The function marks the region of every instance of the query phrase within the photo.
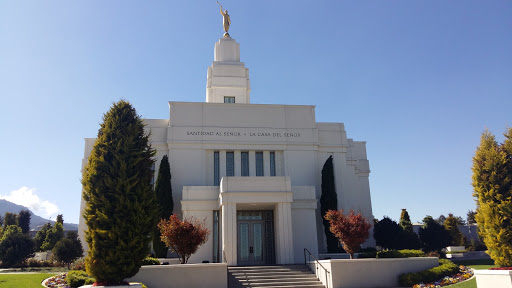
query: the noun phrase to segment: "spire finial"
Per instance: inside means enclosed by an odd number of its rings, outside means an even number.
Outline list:
[[[223,37],[227,37],[230,38],[230,36],[228,32],[230,25],[231,24],[230,17],[227,10],[223,11],[222,5],[217,0],[217,4],[219,4],[220,8],[220,12],[222,16],[223,14],[223,27],[225,32]]]

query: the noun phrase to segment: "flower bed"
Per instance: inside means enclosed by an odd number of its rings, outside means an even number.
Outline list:
[[[64,288],[68,287],[67,284],[66,277],[67,273],[63,273],[51,277],[43,281],[43,286],[50,288],[55,288],[59,287],[60,288]]]
[[[512,270],[512,267],[493,267],[495,268],[491,268],[488,270]]]
[[[459,270],[460,272],[455,275],[445,277],[437,281],[431,283],[423,284],[425,283],[416,284],[412,287],[415,288],[436,288],[461,282],[468,279],[472,277],[474,273],[472,269],[467,267],[463,265],[459,265]]]

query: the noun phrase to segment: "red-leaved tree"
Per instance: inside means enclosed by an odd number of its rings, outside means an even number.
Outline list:
[[[339,240],[346,252],[350,254],[350,258],[353,259],[354,253],[358,252],[362,243],[369,237],[369,230],[371,226],[370,222],[360,213],[356,214],[352,209],[347,215],[344,215],[343,210],[330,210],[325,214],[324,218],[330,222],[330,230]]]
[[[210,232],[206,227],[204,222],[194,218],[184,219],[183,221],[174,215],[171,215],[168,220],[161,219],[160,223],[158,224],[161,234],[161,241],[165,243],[165,245],[177,253],[180,258],[181,264],[187,263],[190,256],[196,252],[200,246],[206,242],[210,233]]]

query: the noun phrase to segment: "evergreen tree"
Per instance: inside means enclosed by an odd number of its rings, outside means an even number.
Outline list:
[[[449,232],[451,236],[451,241],[450,245],[457,246],[463,246],[465,245],[464,236],[460,231],[458,228],[458,221],[456,217],[451,213],[449,213],[443,225],[448,232],[449,230]]]
[[[495,138],[488,130],[482,134],[480,144],[475,153],[472,170],[473,171],[472,182],[474,190],[473,195],[477,201],[477,206],[475,219],[478,224],[479,232],[483,239],[484,244],[488,247],[487,252],[498,266],[512,266],[512,156],[512,128],[509,128],[505,134],[505,141],[500,145],[496,142]]]
[[[467,223],[468,225],[472,225],[476,223],[475,217],[476,215],[476,211],[472,210],[468,210],[467,215]]]
[[[149,135],[145,134],[143,122],[129,102],[122,100],[113,104],[113,107],[105,114],[98,135],[87,164],[83,171],[82,180],[84,191],[83,196],[86,201],[86,205],[83,216],[88,227],[86,238],[89,248],[89,252],[86,258],[86,267],[87,273],[95,278],[97,283],[116,285],[120,283],[126,278],[132,277],[138,272],[143,260],[147,255],[152,232],[157,222],[155,194],[150,184],[153,176],[152,166],[154,162],[152,158],[155,154],[149,142]]]
[[[36,251],[43,251],[41,248],[41,247],[45,240],[49,231],[53,228],[52,227],[50,223],[47,223],[37,232],[33,240],[34,242],[34,247]]]
[[[324,218],[328,210],[338,210],[337,201],[338,203],[335,185],[333,163],[333,159],[331,155],[324,164],[322,171],[321,195],[320,202],[321,208],[320,210],[327,242],[327,249],[329,253],[339,252],[337,239],[330,230],[330,225],[328,220]]]
[[[402,210],[399,223],[403,230],[408,232],[413,233],[413,228],[412,223],[410,219],[409,215],[406,209],[402,209]]]
[[[31,215],[29,210],[23,210],[19,212],[18,219],[18,223],[20,228],[22,229],[22,233],[27,234],[29,233],[30,229],[30,225]]]
[[[44,251],[52,250],[57,242],[62,239],[64,238],[63,220],[60,221],[56,221],[51,229],[47,230],[46,236],[40,248],[43,252]]]
[[[57,242],[52,250],[53,254],[57,261],[67,264],[69,270],[70,263],[74,261],[74,260],[83,256],[83,249],[80,240],[78,239],[78,235],[76,231],[69,231],[66,236],[66,237],[62,239]]]
[[[29,235],[22,233],[21,228],[15,225],[11,225],[5,228],[0,244],[0,259],[3,267],[18,267],[22,266],[26,259],[32,256],[34,251],[33,246],[33,242]]]
[[[397,223],[385,215],[382,220],[379,221],[374,225],[373,236],[376,241],[376,244],[384,249],[400,249],[400,236],[402,229]]]
[[[18,226],[18,223],[17,214],[15,213],[6,212],[4,217],[3,230],[6,230],[7,227],[13,225]]]
[[[164,155],[160,163],[157,180],[155,186],[155,192],[159,208],[159,219],[168,219],[173,213],[173,202],[171,182],[171,176],[170,167],[167,155]],[[155,252],[156,257],[163,258],[167,257],[167,253],[168,249],[164,243],[160,239],[161,234],[159,229],[155,226],[153,237],[153,249]]]
[[[419,230],[419,237],[421,241],[426,252],[435,251],[440,252],[442,248],[450,245],[451,239],[450,233],[441,225],[430,216],[426,216],[423,220],[424,225]]]

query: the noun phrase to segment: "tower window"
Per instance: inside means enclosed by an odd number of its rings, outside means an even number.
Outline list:
[[[241,152],[241,176],[249,176],[249,152]]]
[[[234,152],[226,152],[226,176],[234,176]]]
[[[220,152],[216,151],[214,153],[214,186],[216,186],[220,185],[220,181],[219,168],[220,164],[219,157],[219,153]]]
[[[224,103],[235,103],[235,97],[229,96],[225,96],[224,99]]]
[[[263,156],[263,152],[256,152],[255,157],[256,155],[256,176],[264,176],[264,169]]]

